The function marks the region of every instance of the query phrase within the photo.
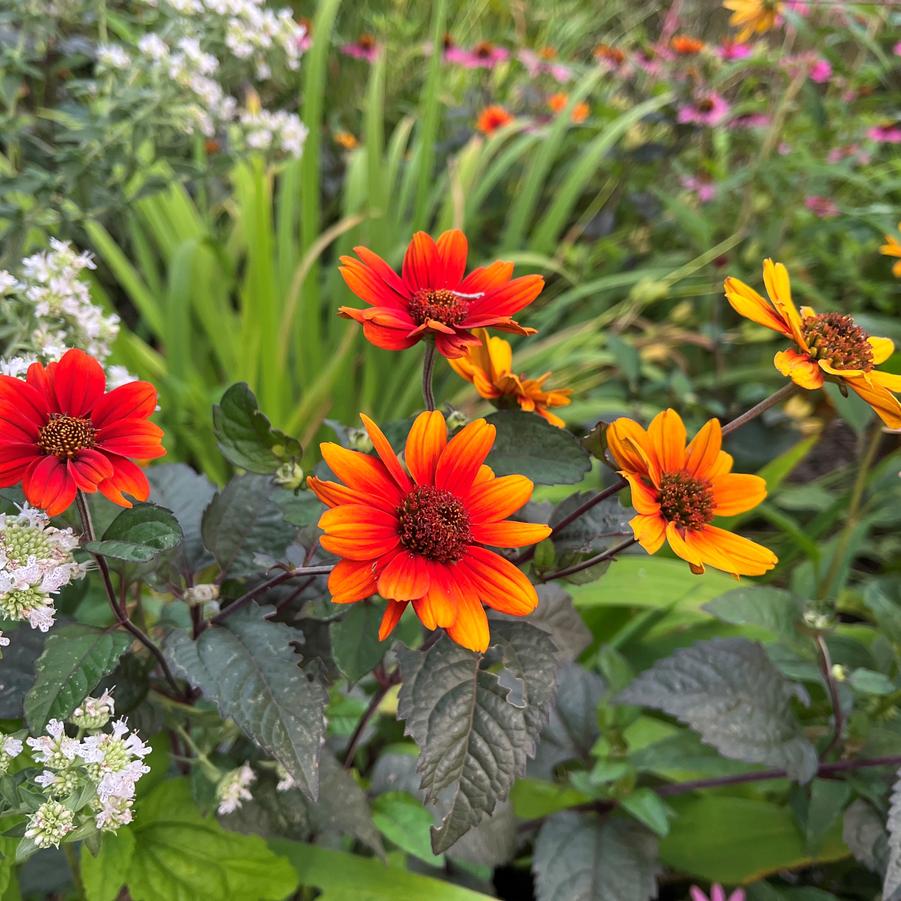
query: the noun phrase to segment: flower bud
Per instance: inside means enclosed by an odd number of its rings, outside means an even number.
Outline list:
[[[81,729],[95,730],[103,728],[109,721],[114,713],[115,707],[114,700],[109,691],[105,691],[99,698],[88,697],[84,699],[81,705],[77,707],[69,718],[69,722]]]
[[[629,295],[629,300],[641,304],[648,304],[662,299],[668,296],[669,291],[669,287],[666,283],[649,278],[642,278],[632,288]]]
[[[466,425],[468,421],[468,418],[465,414],[458,410],[453,410],[447,415],[446,420],[447,426],[449,431],[452,432]]]
[[[373,449],[373,444],[364,428],[350,428],[347,432],[347,436],[349,447],[354,450],[367,453]]]
[[[25,833],[25,837],[31,839],[39,848],[47,848],[53,846],[58,846],[60,841],[74,828],[74,813],[58,801],[51,800],[42,804],[29,820]]]
[[[205,583],[192,586],[186,590],[183,596],[184,601],[192,606],[199,605],[203,605],[218,600],[220,592],[219,585],[212,583]]]
[[[276,471],[274,478],[274,482],[278,485],[289,490],[296,490],[303,487],[305,475],[303,468],[298,463],[288,462],[281,465]]]

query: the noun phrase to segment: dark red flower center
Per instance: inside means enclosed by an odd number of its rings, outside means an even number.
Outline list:
[[[95,446],[96,431],[90,419],[75,417],[63,414],[52,413],[48,422],[39,431],[37,444],[46,454],[64,458],[74,457],[79,451]]]
[[[415,292],[409,303],[408,310],[416,325],[421,325],[431,319],[449,326],[457,326],[465,320],[468,310],[468,305],[466,301],[453,291],[442,289],[437,290],[420,290]]]
[[[712,513],[714,502],[711,486],[708,481],[695,478],[683,472],[663,474],[658,493],[658,499],[663,517],[667,520],[682,528],[697,530],[712,519]]]
[[[369,34],[361,34],[357,43],[360,48],[366,50],[372,50],[375,46],[375,38]]]
[[[834,312],[815,315],[803,320],[801,328],[802,334],[809,348],[809,354],[812,359],[823,360],[835,369],[857,369],[869,372],[873,367],[873,352],[866,333],[847,315]]]
[[[484,41],[477,44],[474,49],[475,55],[480,58],[487,58],[492,55],[494,48],[491,42]]]
[[[702,113],[707,113],[711,112],[714,108],[714,103],[712,99],[706,98],[701,100],[697,104],[697,109]]]
[[[410,552],[441,563],[455,563],[463,557],[466,547],[472,541],[469,516],[462,501],[449,491],[431,486],[418,486],[409,493],[397,509],[400,544]]]

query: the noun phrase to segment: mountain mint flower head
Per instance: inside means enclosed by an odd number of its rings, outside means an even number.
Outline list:
[[[8,770],[11,761],[21,753],[23,749],[23,745],[22,741],[11,736],[0,734],[0,775],[5,774]]]
[[[58,801],[50,800],[41,805],[28,821],[25,837],[33,840],[36,845],[41,848],[58,847],[60,842],[74,827],[74,813]]]
[[[84,739],[80,753],[85,762],[90,765],[89,770],[98,781],[109,775],[116,775],[121,777],[108,783],[109,787],[105,794],[122,794],[129,782],[133,790],[134,783],[144,773],[149,772],[149,767],[145,767],[139,762],[152,751],[150,746],[142,742],[137,733],[129,733],[126,719],[122,718],[114,722],[112,732],[95,734]]]
[[[2,648],[10,646],[10,639],[4,636],[2,630],[0,630],[0,659],[2,659]]]
[[[69,718],[69,722],[82,729],[94,730],[103,728],[113,716],[115,709],[114,699],[109,691],[105,690],[99,698],[88,697],[75,710]]]
[[[117,796],[111,796],[105,801],[100,804],[95,820],[97,828],[103,831],[116,831],[120,826],[130,824],[133,819],[133,799]]]
[[[234,812],[241,807],[244,801],[252,798],[249,786],[255,781],[256,777],[251,767],[247,763],[227,773],[217,785],[216,797],[219,802],[217,811],[220,815]]]
[[[35,762],[44,764],[47,769],[58,772],[67,770],[81,753],[81,746],[78,741],[65,735],[64,725],[59,719],[51,719],[46,728],[47,734],[36,738],[27,738],[27,744],[32,749]]]

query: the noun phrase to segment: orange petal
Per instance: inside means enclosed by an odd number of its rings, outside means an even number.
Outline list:
[[[380,625],[378,636],[380,641],[384,641],[393,631],[399,621],[409,602],[403,601],[399,602],[393,601],[389,601],[386,605]]]
[[[633,531],[634,536],[645,551],[650,554],[656,553],[664,542],[667,523],[659,513],[655,515],[639,514],[631,519],[629,524]]]
[[[688,544],[677,526],[673,522],[668,522],[666,526],[666,538],[674,553],[687,562],[693,567],[702,567],[703,563],[699,549]]]
[[[402,550],[381,572],[378,578],[378,591],[381,596],[387,599],[400,601],[417,599],[423,596],[430,590],[430,570],[423,557]]]
[[[901,403],[898,399],[886,385],[888,373],[869,373],[869,379],[865,376],[846,378],[845,382],[871,407],[888,428],[895,429],[901,429]]]
[[[482,484],[495,478],[495,474],[491,467],[483,464],[479,469],[473,482],[473,487]]]
[[[872,361],[874,365],[878,365],[882,363],[890,357],[894,351],[894,343],[891,339],[883,337],[870,337],[868,340],[871,347],[873,356]]]
[[[329,442],[320,445],[321,452],[326,463],[336,476],[351,489],[361,492],[369,498],[371,503],[385,509],[392,510],[396,508],[402,499],[403,494],[380,461],[366,454],[346,449]]]
[[[505,519],[523,507],[531,497],[534,489],[533,481],[524,476],[515,474],[478,482],[474,485],[466,502],[467,511],[473,523],[496,522]]]
[[[483,603],[501,612],[519,616],[527,615],[537,606],[538,600],[535,588],[522,571],[510,562],[491,551],[475,546],[470,546],[463,560],[457,565],[463,568],[467,578]]]
[[[405,447],[405,462],[416,483],[420,485],[432,485],[438,461],[447,444],[447,429],[444,417],[438,410],[429,412],[423,412],[417,416],[408,434]]]
[[[471,595],[464,595],[459,606],[454,624],[447,629],[449,637],[458,644],[477,653],[483,653],[487,650],[490,639],[488,620],[484,609],[475,596]]]
[[[713,481],[712,488],[714,502],[713,515],[732,516],[754,508],[763,501],[767,494],[767,485],[764,479],[756,475],[728,473],[719,477]]]
[[[471,533],[475,541],[492,547],[509,548],[517,548],[538,543],[548,537],[551,533],[551,528],[546,525],[507,520],[499,522],[474,523],[471,528]]]
[[[824,379],[821,368],[805,354],[792,349],[788,349],[777,353],[774,357],[774,366],[784,375],[790,378],[796,384],[809,390],[813,390],[823,387]]]
[[[722,432],[719,420],[711,419],[702,427],[686,449],[685,460],[685,470],[690,475],[701,478],[707,477],[707,473],[715,464],[721,449],[722,439]]]
[[[437,275],[436,287],[451,289],[457,289],[464,276],[468,252],[468,242],[463,232],[458,229],[452,229],[441,234],[436,243],[440,265]]]
[[[753,576],[761,575],[772,569],[778,561],[776,555],[767,548],[741,536],[714,526],[706,525],[701,529],[687,532],[685,538],[686,542],[699,557],[700,566],[706,564],[736,576],[744,575]]]
[[[403,492],[408,492],[412,487],[412,483],[400,463],[390,443],[377,424],[362,412],[360,417],[378,455],[390,476]]]
[[[647,484],[638,476],[623,470],[623,476],[630,483],[632,507],[640,514],[659,515],[660,509],[657,490]]]
[[[463,281],[458,288],[461,293],[471,294],[486,293],[508,282],[512,276],[514,266],[513,262],[497,261],[487,266],[474,269]]]
[[[348,504],[329,509],[320,517],[319,525],[326,533],[320,540],[323,547],[330,552],[347,559],[360,561],[373,559],[389,552],[398,544],[397,520],[394,516],[376,508],[360,504]]]
[[[670,408],[656,415],[648,427],[648,434],[652,462],[656,462],[661,473],[671,473],[680,471],[684,468],[687,436],[683,421],[677,412]]]
[[[455,492],[459,496],[465,496],[472,486],[478,472],[493,445],[495,437],[495,427],[489,424],[483,419],[477,419],[468,424],[452,438],[442,453],[436,468],[435,485]]]
[[[366,504],[370,503],[370,497],[362,492],[355,491],[337,482],[322,480],[314,476],[309,476],[307,480],[308,486],[318,499],[328,506],[333,507],[344,504]]]
[[[752,321],[793,339],[793,333],[785,321],[767,301],[751,287],[736,278],[728,277],[724,283],[725,296],[732,307],[738,314]]]
[[[639,453],[635,448],[645,448],[648,444],[648,437],[646,431],[636,422],[627,418],[619,418],[610,424],[606,432],[606,439],[607,445],[616,463],[623,469],[646,475],[648,471],[646,458]]]
[[[435,241],[426,233],[421,231],[414,234],[405,254],[402,266],[402,279],[413,291],[424,290],[435,287],[435,279],[443,270]]]
[[[775,308],[790,329],[792,338],[804,352],[808,349],[801,332],[801,317],[792,299],[789,275],[785,266],[768,258],[764,261],[763,274],[766,289]]]
[[[376,593],[376,581],[372,560],[363,561],[347,560],[341,560],[329,574],[328,587],[334,603],[352,603],[371,596]]]
[[[434,620],[437,626],[445,628],[452,626],[456,620],[461,601],[467,589],[465,579],[460,578],[459,567],[453,564],[442,564],[435,561],[427,561],[430,574],[430,587],[426,598],[429,614]]]

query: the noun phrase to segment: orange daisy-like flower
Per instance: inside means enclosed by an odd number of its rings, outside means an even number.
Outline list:
[[[880,248],[880,253],[883,255],[896,258],[896,262],[892,265],[892,272],[895,277],[901,278],[901,243],[894,235],[885,234],[885,243]],[[901,232],[901,222],[898,227]]]
[[[480,113],[478,117],[476,126],[477,130],[486,135],[491,135],[496,131],[514,121],[514,117],[502,106],[498,105],[491,105],[484,108]]]
[[[470,333],[473,328],[489,327],[524,335],[536,333],[535,329],[521,327],[511,316],[535,300],[545,283],[539,274],[512,278],[513,263],[500,261],[475,269],[464,276],[468,252],[467,239],[459,229],[443,232],[437,242],[424,232],[416,233],[406,251],[400,275],[368,248],[360,246],[353,248],[359,259],[348,256],[341,257],[340,272],[351,291],[372,306],[363,310],[341,306],[338,314],[362,323],[365,337],[376,346],[390,350],[404,350],[426,337],[433,338],[438,351],[447,358],[460,357],[479,340]]]
[[[607,44],[601,43],[594,48],[593,55],[598,61],[607,63],[615,68],[617,68],[623,64],[625,60],[625,52]]]
[[[678,55],[695,55],[701,52],[704,47],[704,42],[696,38],[682,34],[674,36],[671,40],[671,47]]]
[[[448,361],[454,371],[463,378],[472,383],[481,397],[495,401],[514,400],[523,411],[537,413],[553,425],[563,427],[565,422],[550,411],[550,407],[566,406],[570,403],[571,389],[544,390],[543,386],[552,373],[548,372],[534,379],[516,375],[512,370],[512,349],[509,343],[500,337],[489,337],[487,330],[479,329],[475,333],[480,340],[480,345],[469,349],[467,356]]]
[[[692,571],[699,574],[709,565],[734,575],[761,575],[776,566],[777,557],[765,547],[710,523],[716,515],[731,516],[752,509],[766,497],[766,483],[760,476],[731,473],[733,458],[721,450],[722,434],[719,420],[713,419],[707,422],[687,446],[685,426],[676,410],[668,409],[657,415],[646,430],[633,420],[621,418],[612,423],[606,433],[608,448],[621,469],[620,474],[630,483],[633,506],[638,513],[630,522],[635,538],[649,554],[656,553],[666,540],[677,555],[688,562]]]
[[[741,29],[735,39],[739,42],[746,41],[755,34],[762,34],[772,29],[776,24],[781,16],[783,4],[781,0],[724,0],[723,4],[724,8],[732,12],[729,22],[730,26]]]
[[[551,111],[558,114],[564,111],[569,102],[569,98],[567,94],[563,93],[555,93],[548,98],[548,106]],[[586,120],[590,112],[590,108],[586,102],[579,102],[573,108],[571,115],[571,121],[577,124]]]
[[[821,388],[827,379],[852,389],[870,406],[889,428],[901,429],[901,404],[894,394],[901,391],[901,376],[879,371],[874,367],[889,358],[894,350],[894,343],[889,338],[869,337],[848,315],[835,312],[817,314],[809,307],[797,309],[792,299],[789,276],[785,265],[766,259],[763,266],[763,276],[769,302],[748,285],[732,277],[725,279],[725,294],[730,304],[739,314],[792,340],[797,348],[778,352],[773,359],[775,367],[799,386],[811,390]]]
[[[72,348],[56,363],[30,365],[25,380],[0,375],[0,488],[21,483],[27,501],[54,517],[70,507],[78,490],[89,493],[99,491],[119,506],[133,506],[124,493],[144,502],[150,495],[149,483],[143,471],[128,458],[149,459],[165,455],[161,442],[163,431],[149,420],[157,405],[156,389],[147,382],[134,381],[106,393],[106,377],[99,363],[83,351]]]
[[[389,601],[378,634],[383,641],[393,630],[409,602],[427,629],[444,628],[455,642],[480,653],[489,645],[489,628],[483,604],[510,615],[523,616],[533,611],[538,601],[535,588],[521,570],[487,547],[516,548],[534,544],[550,535],[549,526],[507,520],[530,499],[534,484],[523,475],[496,476],[484,462],[494,442],[495,428],[482,419],[471,422],[448,442],[445,418],[436,410],[418,415],[406,440],[403,466],[379,427],[364,415],[360,415],[378,456],[374,457],[328,443],[321,445],[323,457],[341,483],[310,477],[308,486],[329,508],[319,520],[322,548],[342,558],[330,574],[328,584],[334,603],[352,603],[377,594]]]

